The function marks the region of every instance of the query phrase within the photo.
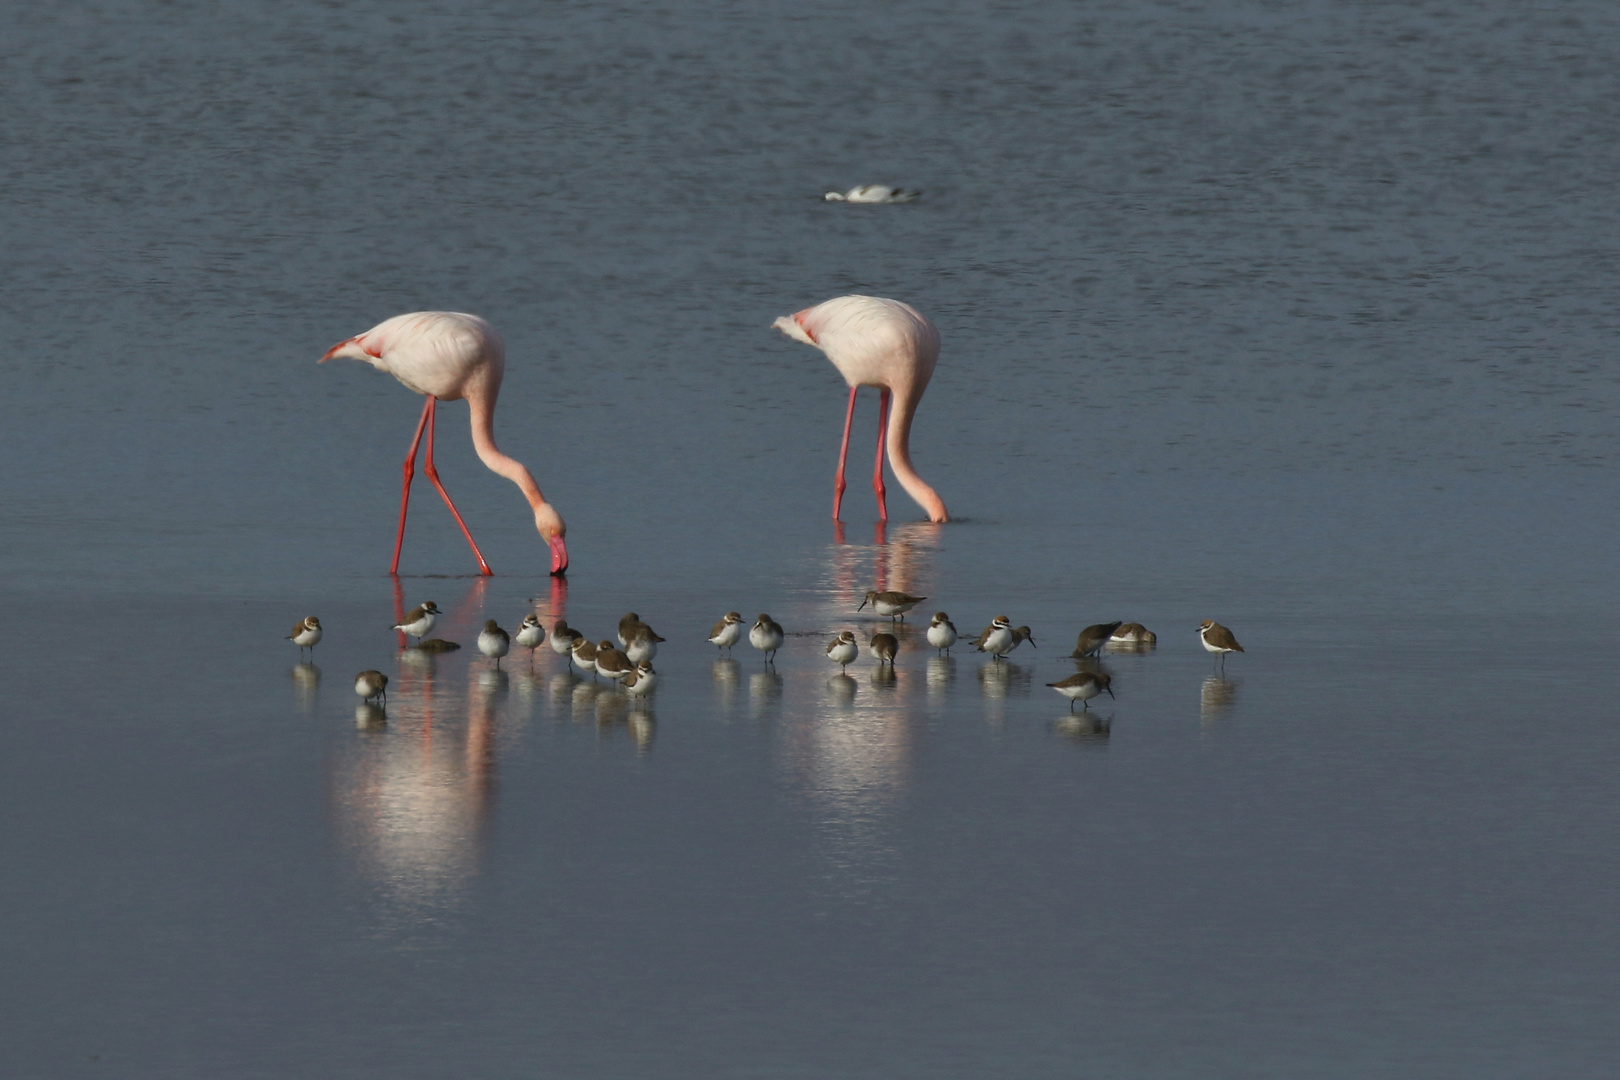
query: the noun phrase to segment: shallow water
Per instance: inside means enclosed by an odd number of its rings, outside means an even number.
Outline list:
[[[0,48],[6,194],[0,581],[12,628],[1,727],[6,1074],[20,1076],[1073,1076],[1607,1076],[1615,1056],[1620,733],[1613,725],[1617,380],[1611,364],[1620,17],[1608,7],[1216,5],[919,6],[893,18],[867,6],[530,7],[105,5],[93,11],[19,14]],[[499,434],[568,518],[572,572],[557,586],[515,493],[472,456],[458,403],[441,410],[440,468],[498,575],[482,581],[449,517],[419,484],[399,581],[385,575],[401,458],[420,404],[368,367],[313,363],[327,346],[400,310],[477,310],[509,343]],[[914,432],[913,456],[960,521],[928,526],[891,481],[889,526],[876,527],[867,476],[876,395],[862,398],[842,530],[826,518],[844,391],[826,361],[769,330],[772,317],[856,289],[910,300],[939,323],[945,348]],[[600,637],[634,609],[667,636],[646,706],[517,649],[496,671],[470,647],[484,618],[562,617]],[[864,655],[843,677],[821,654],[873,586],[925,594],[891,680]],[[1104,657],[1116,691],[1076,718],[1052,690],[1081,626],[1118,617],[1158,631],[1156,651]],[[919,629],[941,607],[970,638],[1001,612],[1036,632],[1005,664],[927,650]],[[771,612],[791,634],[773,669],[744,644],[722,660],[702,637],[723,611]],[[425,598],[447,612],[435,634],[469,646],[429,661],[401,651],[388,625]],[[926,190],[905,207],[825,205],[819,192],[877,180]],[[1229,624],[1247,647],[1218,673],[1195,639],[1201,618]],[[392,678],[385,715],[359,705],[352,673],[377,666]],[[327,629],[310,665],[282,637],[311,611]]]

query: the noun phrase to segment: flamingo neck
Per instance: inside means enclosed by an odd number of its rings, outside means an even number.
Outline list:
[[[933,523],[949,521],[948,511],[938,493],[923,480],[913,467],[909,454],[909,436],[911,424],[920,395],[913,387],[894,389],[890,410],[886,449],[890,465],[895,477],[911,498],[925,510]]]
[[[475,450],[482,462],[492,471],[516,484],[523,493],[533,511],[546,504],[546,500],[529,470],[520,462],[500,451],[494,439],[494,399],[487,394],[470,392],[466,396],[470,407],[471,434]]]

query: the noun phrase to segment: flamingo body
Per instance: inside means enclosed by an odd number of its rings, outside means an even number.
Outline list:
[[[936,523],[949,520],[942,498],[914,471],[909,454],[909,434],[915,411],[935,369],[940,345],[939,333],[930,320],[909,305],[896,300],[851,294],[776,319],[773,326],[794,340],[819,348],[840,372],[851,392],[835,489],[834,518],[838,519],[844,485],[844,470],[855,395],[861,386],[877,387],[884,392],[874,482],[881,518],[887,519],[882,473],[884,453],[902,486]]]
[[[429,436],[424,469],[446,502],[472,548],[483,573],[491,572],[439,479],[433,460],[435,406],[438,400],[468,400],[474,448],[486,467],[516,484],[529,502],[538,532],[551,545],[553,574],[561,574],[568,566],[563,519],[545,499],[526,466],[498,450],[494,440],[493,412],[504,375],[504,342],[493,326],[479,316],[456,312],[415,312],[392,317],[363,333],[334,345],[320,359],[349,358],[367,362],[428,399],[404,468],[405,481],[392,572],[397,571],[416,453],[424,428]]]

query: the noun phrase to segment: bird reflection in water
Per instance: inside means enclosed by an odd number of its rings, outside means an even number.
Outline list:
[[[312,715],[318,702],[318,696],[321,674],[320,668],[312,662],[300,662],[290,669],[290,675],[294,689],[295,702],[300,711],[306,716]]]
[[[363,701],[356,706],[355,715],[355,723],[358,730],[368,732],[379,732],[385,730],[387,726],[387,714],[384,707],[373,702]]]
[[[946,656],[935,656],[927,658],[926,679],[929,702],[937,704],[942,702],[953,686],[956,679],[956,661],[954,657]]]
[[[1053,729],[1060,735],[1079,744],[1096,748],[1106,748],[1111,730],[1112,718],[1087,714],[1064,714],[1053,722]]]
[[[749,680],[749,692],[751,712],[754,719],[758,720],[775,718],[779,713],[783,690],[783,677],[773,670],[768,669],[751,674]]]
[[[1230,680],[1218,675],[1211,675],[1202,682],[1200,697],[1200,719],[1203,724],[1210,725],[1226,717],[1234,706],[1236,698],[1236,692],[1240,682],[1236,680]]]
[[[721,657],[711,662],[711,676],[717,704],[723,720],[729,720],[734,713],[740,680],[740,663],[729,657]]]
[[[826,685],[826,690],[823,701],[827,707],[839,710],[847,710],[853,706],[858,690],[858,684],[855,678],[843,672],[829,676]]]
[[[1010,661],[991,660],[978,666],[977,673],[981,688],[981,695],[986,704],[986,719],[998,727],[1005,719],[1005,702],[1008,697],[1029,697],[1032,674],[1030,669]]]

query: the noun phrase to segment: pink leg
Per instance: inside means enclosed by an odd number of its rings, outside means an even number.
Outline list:
[[[430,396],[429,401],[426,455],[424,465],[424,470],[446,503],[473,551],[482,575],[488,576],[492,573],[463,520],[440,481],[434,462],[435,405],[437,400]]]
[[[886,435],[891,398],[891,391],[885,387],[882,392],[873,484],[878,506],[879,520],[887,522],[886,506],[886,489],[884,483],[884,459]]]
[[[415,469],[414,465],[422,435],[433,409],[435,399],[429,396],[426,401],[417,429],[403,466],[403,488],[396,543],[390,570],[391,575],[397,574],[404,534],[411,486]],[[400,634],[402,645],[405,637]]]
[[[857,388],[853,387],[850,390],[838,467],[835,482],[835,495],[833,509],[833,519],[837,522],[840,518],[841,501],[846,488],[845,470],[854,409],[856,402]]]

